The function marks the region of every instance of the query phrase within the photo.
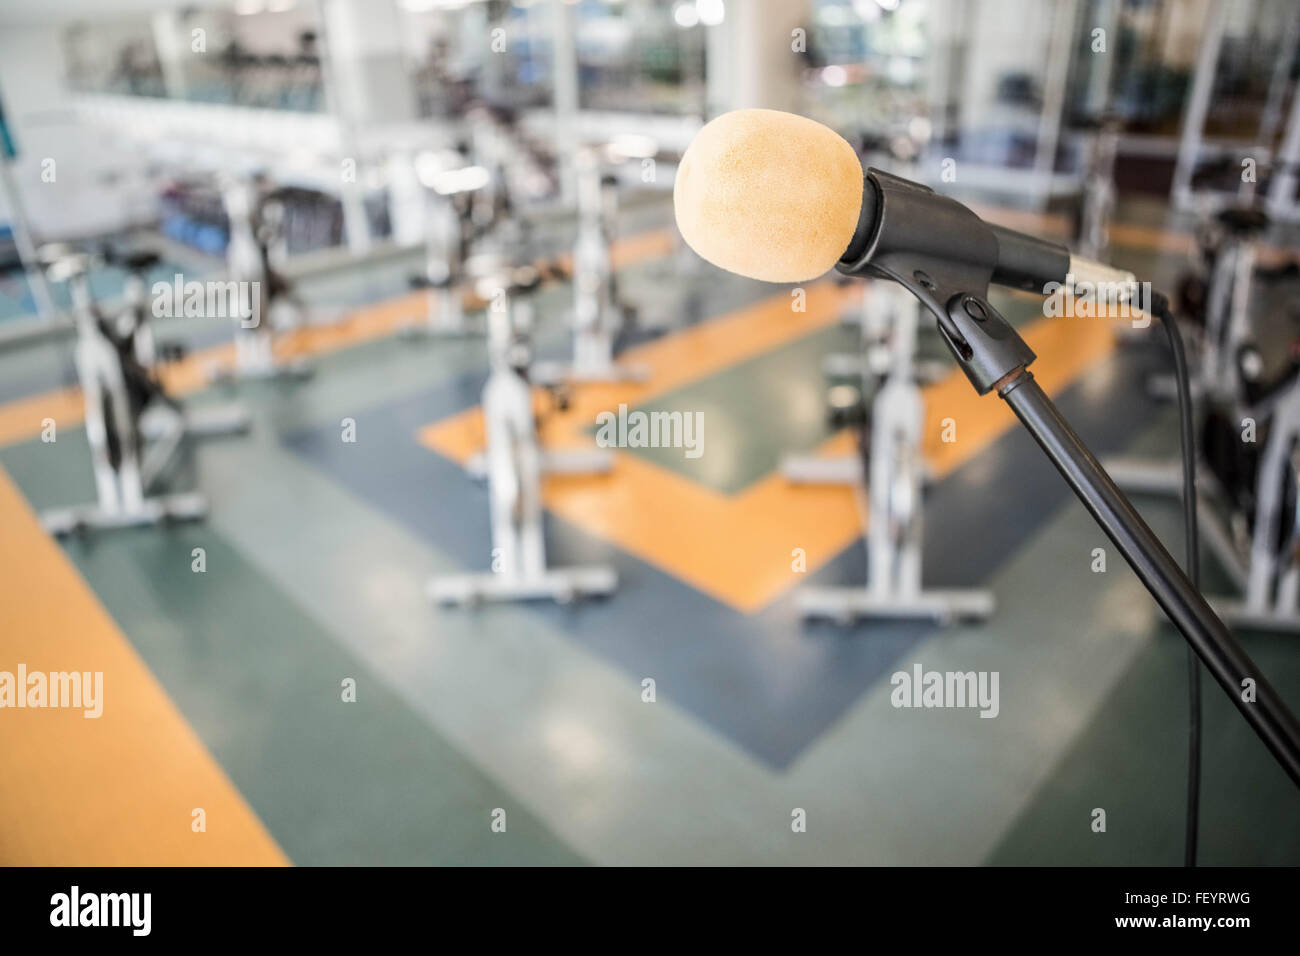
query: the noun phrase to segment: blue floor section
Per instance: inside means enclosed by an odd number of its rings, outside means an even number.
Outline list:
[[[851,641],[838,626],[801,624],[791,594],[755,615],[743,615],[560,519],[549,521],[550,559],[556,565],[602,561],[614,564],[622,583],[614,599],[566,608],[538,604],[533,612],[557,619],[574,640],[635,677],[655,676],[663,695],[773,769],[785,768],[865,691],[890,671],[895,661],[933,627],[923,623],[862,624]],[[418,428],[476,404],[481,377],[468,378],[356,416],[358,432],[375,451],[362,457],[339,440],[336,426],[305,430],[286,437],[288,447],[445,554],[462,556],[466,570],[487,570],[489,532],[487,490],[470,482],[458,465],[416,444]],[[926,504],[925,577],[928,586],[981,585],[1070,495],[1027,433],[1017,428],[930,490]],[[1120,449],[1151,421],[1141,409],[1153,409],[1141,385],[1154,356],[1137,351],[1120,353],[1093,374],[1104,378],[1104,387],[1074,387],[1058,398],[1062,411],[1098,454]],[[856,584],[865,580],[865,555],[857,542],[808,580],[819,585]],[[717,560],[726,560],[726,542],[719,542]],[[972,578],[971,568],[983,568],[982,577]]]

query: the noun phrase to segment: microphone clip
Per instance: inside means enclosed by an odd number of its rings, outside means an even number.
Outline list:
[[[967,207],[919,184],[870,167],[865,174],[862,211],[857,234],[837,268],[843,274],[881,277],[897,281],[914,294],[933,314],[948,347],[979,394],[986,394],[1002,381],[1032,363],[1036,357],[1011,324],[987,301],[987,290],[998,266],[999,246],[996,233]]]
[[[946,343],[970,381],[980,395],[986,394],[1014,374],[1026,368],[1035,360],[1036,356],[1013,326],[982,297],[971,293],[957,293],[948,300],[946,322],[941,319],[938,324]]]

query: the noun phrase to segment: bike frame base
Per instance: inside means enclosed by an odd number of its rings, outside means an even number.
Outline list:
[[[798,455],[788,456],[781,461],[781,475],[792,484],[805,485],[833,485],[856,486],[864,482],[864,470],[861,458],[857,456],[845,456],[823,457]]]
[[[223,365],[211,367],[207,378],[213,384],[232,384],[245,381],[288,380],[301,380],[311,377],[314,373],[314,367],[307,357],[295,357],[288,359],[277,360],[270,365]]]
[[[803,616],[808,619],[824,619],[843,624],[850,624],[860,620],[889,619],[920,619],[945,624],[960,620],[981,620],[990,616],[996,607],[992,592],[980,590],[924,590],[911,594],[879,594],[865,588],[842,587],[838,588],[803,588],[798,593],[798,605]]]
[[[585,367],[561,363],[543,362],[535,365],[530,373],[531,380],[536,384],[543,386],[554,386],[564,384],[640,383],[648,380],[651,374],[647,365],[621,365],[612,363]]]
[[[542,471],[545,476],[570,476],[607,474],[612,471],[614,460],[611,453],[602,449],[569,449],[549,450],[543,449],[540,454]],[[489,477],[488,459],[485,453],[476,453],[465,464],[466,473],[475,480],[486,481]]]
[[[444,605],[472,606],[485,602],[549,600],[565,605],[581,598],[607,596],[616,590],[618,581],[615,569],[605,566],[580,566],[576,567],[551,569],[532,577],[519,577],[493,573],[457,575],[434,578],[428,584],[428,594],[434,602]]]
[[[192,521],[204,518],[208,510],[207,498],[198,492],[145,497],[138,506],[123,510],[109,511],[97,504],[88,504],[46,511],[39,516],[46,530],[57,536],[69,535],[83,530],[91,531],[156,525],[173,521]]]
[[[240,405],[222,404],[208,406],[186,407],[183,412],[183,425],[185,434],[194,438],[213,437],[246,433],[251,426],[251,417],[247,409]]]

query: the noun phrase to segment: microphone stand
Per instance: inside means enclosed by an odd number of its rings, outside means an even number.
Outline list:
[[[1300,787],[1300,726],[1288,707],[1035,380],[1028,367],[1037,358],[1018,333],[987,301],[987,287],[996,275],[1004,283],[1036,291],[1030,268],[1017,275],[998,262],[998,234],[968,209],[919,185],[871,168],[863,194],[874,189],[870,211],[877,219],[862,248],[851,247],[837,267],[843,274],[885,277],[902,283],[936,316],[941,336],[980,395],[995,391],[1005,400],[1239,710],[1295,784]],[[870,206],[864,197],[864,217]]]
[[[1105,532],[1123,554],[1140,579],[1292,779],[1300,786],[1300,728],[1290,710],[1143,520],[1028,371],[1022,367],[998,390]]]

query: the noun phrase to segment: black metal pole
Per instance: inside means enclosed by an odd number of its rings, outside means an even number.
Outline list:
[[[1293,781],[1300,787],[1300,726],[1287,706],[1129,502],[1027,370],[1022,369],[997,388],[1001,394],[1132,568]]]

